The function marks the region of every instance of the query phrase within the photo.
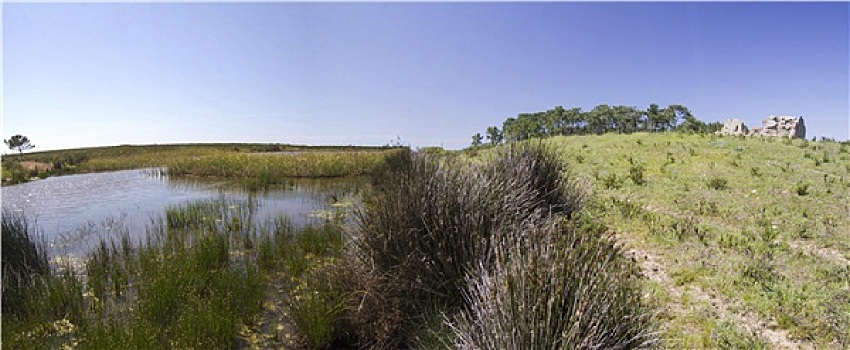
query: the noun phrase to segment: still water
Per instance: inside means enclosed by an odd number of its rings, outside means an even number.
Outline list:
[[[54,177],[2,188],[2,209],[24,215],[45,239],[50,256],[82,256],[103,238],[109,238],[127,232],[134,241],[145,236],[145,228],[155,220],[164,216],[166,207],[180,205],[195,201],[220,199],[256,205],[254,217],[257,225],[285,215],[294,226],[301,226],[323,220],[319,214],[337,201],[357,201],[361,190],[367,182],[364,178],[326,179],[294,179],[286,184],[255,192],[248,192],[239,184],[229,181],[215,181],[162,176],[156,169],[146,169]]]

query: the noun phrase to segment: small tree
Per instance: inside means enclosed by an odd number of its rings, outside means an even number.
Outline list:
[[[491,126],[487,128],[487,138],[489,141],[491,145],[497,145],[501,143],[503,139],[503,137],[502,132],[498,129],[500,128],[493,126]]]
[[[478,147],[482,145],[483,137],[480,133],[476,133],[476,134],[472,136],[472,141],[471,145],[474,147]]]
[[[26,136],[23,136],[19,134],[13,136],[8,140],[4,140],[4,143],[8,146],[10,150],[18,150],[21,155],[24,150],[29,150],[35,147]]]

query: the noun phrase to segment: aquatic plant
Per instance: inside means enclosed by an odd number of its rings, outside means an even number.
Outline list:
[[[2,214],[2,314],[20,314],[25,311],[23,301],[26,291],[38,283],[49,274],[50,270],[47,257],[45,243],[34,233],[28,221],[23,215],[3,209]]]

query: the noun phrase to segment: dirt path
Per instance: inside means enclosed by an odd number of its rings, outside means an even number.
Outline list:
[[[778,324],[759,319],[758,315],[751,312],[737,313],[729,310],[726,301],[710,295],[697,286],[693,285],[678,287],[669,276],[663,263],[659,257],[642,250],[632,248],[627,251],[626,255],[638,262],[645,275],[651,280],[659,283],[665,287],[672,300],[667,306],[670,312],[682,315],[685,311],[679,306],[682,302],[682,295],[686,292],[692,297],[711,305],[719,319],[731,321],[743,330],[757,334],[770,343],[776,349],[815,349],[809,344],[797,342],[790,339],[786,330],[778,328]]]

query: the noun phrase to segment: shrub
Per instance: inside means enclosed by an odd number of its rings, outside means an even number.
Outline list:
[[[605,177],[603,179],[603,183],[606,189],[618,189],[623,186],[622,185],[622,179],[614,173],[610,173]]]
[[[726,178],[718,177],[714,177],[710,179],[709,179],[707,183],[708,188],[716,190],[723,190],[728,189],[728,181]]]
[[[543,349],[606,348],[627,349],[652,347],[656,340],[648,308],[640,301],[640,288],[635,277],[638,271],[636,265],[624,258],[615,243],[598,228],[572,226],[556,218],[531,217],[526,221],[501,228],[500,241],[493,245],[494,268],[481,265],[468,275],[469,288],[466,295],[467,305],[455,320],[448,320],[456,337],[454,346],[461,349]]]
[[[644,166],[635,162],[629,157],[629,161],[631,164],[629,171],[629,176],[633,183],[639,186],[646,184],[646,181],[644,176],[645,170]]]
[[[7,159],[5,156],[2,161],[2,180],[4,185],[9,184],[15,184],[22,183],[28,181],[30,177],[29,172],[21,166],[18,162],[11,160]]]
[[[795,191],[797,195],[801,196],[805,196],[809,194],[809,189],[810,185],[809,183],[805,183],[799,182],[796,186]]]
[[[447,159],[439,160],[421,154],[387,161],[396,166],[380,173],[375,180],[375,195],[365,200],[367,210],[360,211],[354,232],[355,258],[360,267],[358,271],[371,275],[359,277],[355,293],[362,296],[349,305],[350,319],[370,319],[389,328],[383,329],[368,327],[358,330],[361,341],[378,348],[396,347],[409,341],[415,319],[436,309],[460,307],[467,272],[489,262],[480,260],[490,252],[494,229],[502,224],[521,220],[535,213],[556,213],[569,217],[580,208],[583,197],[575,182],[564,176],[566,170],[551,152],[539,146],[512,146],[496,154],[494,158],[481,164],[463,163]]]

